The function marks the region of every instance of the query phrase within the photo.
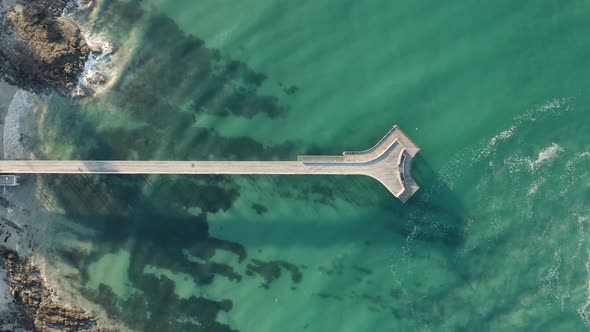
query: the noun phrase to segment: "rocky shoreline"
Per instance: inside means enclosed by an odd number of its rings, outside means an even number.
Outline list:
[[[73,96],[91,52],[100,53],[101,50],[89,46],[78,25],[73,21],[63,15],[68,0],[0,0],[0,80],[20,89],[40,95],[57,94],[64,96]],[[38,266],[33,264],[27,253],[18,248],[27,237],[26,233],[31,231],[6,218],[6,212],[16,210],[15,205],[1,196],[0,209],[4,209],[0,223],[0,302],[0,332],[43,331],[51,332],[58,331],[96,332],[116,331],[100,327],[96,316],[82,309],[59,301],[41,272]],[[1,101],[2,126],[10,103],[8,98],[15,93],[11,87]],[[22,133],[26,128],[16,129]],[[0,85],[4,91],[8,88]],[[93,1],[85,1],[85,5]],[[1,144],[6,147],[6,141]]]
[[[98,327],[96,317],[79,308],[64,304],[54,300],[52,293],[46,286],[39,269],[32,264],[26,259],[21,257],[14,251],[0,247],[0,266],[7,271],[7,279],[11,295],[21,312],[15,314],[19,321],[15,323],[23,328],[38,331],[55,332],[59,331],[96,332],[105,332],[114,331]]]
[[[25,90],[39,94],[57,93],[64,96],[69,96],[75,87],[82,72],[90,51],[85,39],[78,25],[71,20],[62,15],[67,4],[67,0],[0,0],[0,58],[0,78],[10,84]]]

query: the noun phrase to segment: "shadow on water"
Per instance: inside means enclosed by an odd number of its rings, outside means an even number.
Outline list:
[[[423,156],[418,154],[412,163],[412,173],[415,180],[422,187],[402,208],[392,205],[383,206],[400,222],[393,222],[389,224],[392,231],[404,237],[412,236],[413,240],[431,242],[439,242],[452,247],[461,246],[464,242],[464,229],[466,222],[465,210],[460,200],[453,191],[437,173]]]
[[[211,316],[199,316],[199,320],[217,326],[215,319],[219,310],[231,310],[231,300],[214,301],[200,296],[186,300],[174,296],[174,283],[166,278],[143,274],[145,267],[154,266],[190,275],[198,285],[205,285],[220,277],[237,282],[249,277],[240,273],[231,265],[210,261],[216,251],[222,250],[233,254],[237,263],[248,262],[246,246],[266,246],[287,247],[301,244],[321,247],[335,245],[381,241],[390,241],[390,237],[363,238],[365,224],[352,223],[340,224],[336,223],[286,222],[266,220],[262,222],[249,219],[236,220],[227,231],[233,234],[242,234],[249,239],[240,243],[211,237],[207,214],[228,210],[239,196],[239,188],[231,177],[219,176],[80,176],[47,176],[48,183],[60,186],[58,190],[69,217],[78,224],[93,230],[92,235],[78,234],[78,240],[100,243],[100,249],[89,254],[70,248],[58,251],[61,257],[81,272],[80,284],[84,284],[89,280],[88,267],[106,254],[126,250],[130,251],[131,258],[129,276],[132,286],[145,292],[124,301],[104,284],[98,290],[82,289],[83,294],[105,306],[111,315],[142,328],[150,329],[142,324],[149,322],[160,328],[179,327],[169,320],[177,314],[191,316],[197,309]],[[415,241],[441,243],[446,246],[455,247],[462,244],[462,228],[461,206],[448,189],[438,183],[432,169],[422,160],[423,166],[416,169],[416,179],[425,185],[424,197],[416,196],[404,206],[392,198],[384,206],[393,217],[386,225],[392,232],[405,237],[411,235]],[[288,273],[281,261],[269,262],[275,269],[259,269],[264,279],[273,280],[272,273]],[[142,311],[160,313],[140,324],[137,319]],[[196,216],[187,215],[185,207],[198,207],[202,213]],[[262,235],[276,233],[293,235],[288,239]],[[136,245],[129,246],[129,241],[138,241]],[[173,325],[161,326],[164,320]],[[430,183],[441,188],[432,189]],[[114,206],[110,201],[122,203]],[[163,300],[167,308],[160,307]],[[187,259],[187,252],[194,259]],[[258,235],[249,238],[248,233]]]
[[[231,176],[121,176],[117,175],[105,176],[76,175],[72,176],[45,176],[44,181],[56,191],[69,219],[92,230],[91,235],[77,234],[77,239],[100,244],[91,254],[71,247],[59,251],[60,257],[80,271],[80,284],[84,284],[90,279],[88,267],[106,254],[127,250],[131,256],[129,278],[134,288],[141,290],[143,295],[134,294],[130,299],[119,298],[107,285],[101,285],[98,290],[82,289],[83,294],[104,306],[112,317],[121,319],[137,329],[190,329],[176,320],[177,315],[191,317],[198,311],[198,320],[221,329],[225,327],[215,321],[219,310],[231,310],[231,300],[215,301],[204,297],[178,298],[174,292],[174,283],[164,276],[159,277],[142,273],[148,265],[190,275],[199,286],[209,284],[216,278],[226,278],[236,283],[247,277],[230,265],[210,261],[217,251],[225,251],[234,255],[236,263],[245,264],[249,261],[246,246],[266,245],[284,247],[301,244],[319,247],[366,241],[390,241],[387,237],[365,239],[358,228],[375,227],[357,223],[337,224],[270,221],[259,222],[249,219],[238,220],[227,230],[234,234],[259,234],[241,243],[211,237],[207,214],[228,210],[240,196],[240,187]],[[433,171],[423,160],[418,160],[415,173],[416,179],[423,185],[422,192],[403,205],[392,197],[377,183],[373,183],[375,188],[381,188],[384,196],[391,199],[381,203],[392,217],[386,227],[395,233],[405,237],[411,234],[416,241],[437,242],[453,247],[462,244],[462,229],[461,207],[449,189],[438,183]],[[332,186],[313,181],[307,192],[291,178],[278,181],[295,188],[290,192],[304,192],[303,196],[285,196],[305,200],[313,195],[329,202],[338,197],[337,186],[345,184],[335,180]],[[289,239],[259,235],[276,233],[293,234]],[[193,216],[186,213],[187,207],[198,208],[198,215]],[[263,268],[260,273],[275,273]],[[196,259],[187,259],[187,252]],[[429,187],[437,185],[441,186],[435,190]],[[148,319],[145,312],[153,313]]]
[[[267,236],[256,236],[241,243],[211,237],[206,215],[230,209],[240,195],[240,187],[232,176],[101,176],[79,175],[74,176],[44,176],[43,181],[58,194],[60,205],[64,206],[68,218],[92,230],[92,235],[76,234],[78,240],[100,243],[97,249],[89,253],[73,248],[63,248],[57,251],[61,258],[80,271],[80,284],[84,285],[90,279],[88,267],[105,255],[123,250],[129,251],[131,257],[129,279],[134,288],[141,290],[143,295],[135,294],[129,299],[121,299],[106,285],[101,285],[98,290],[82,288],[81,292],[90,299],[103,305],[113,318],[123,320],[132,327],[147,330],[151,329],[192,329],[189,323],[177,321],[176,317],[193,317],[195,312],[199,313],[198,320],[221,330],[229,328],[216,321],[217,312],[231,310],[231,300],[214,301],[205,297],[180,298],[175,295],[173,281],[164,276],[159,277],[142,273],[148,265],[190,275],[199,286],[209,284],[216,278],[224,278],[237,282],[249,277],[240,273],[231,265],[210,261],[218,250],[230,252],[240,264],[248,264],[246,246],[268,245],[279,247],[301,244],[321,247],[355,242],[360,243],[376,240],[363,238],[362,228],[375,226],[352,224],[297,222],[259,222],[249,219],[237,220],[228,231],[237,234],[261,234],[286,233],[293,234],[289,239]],[[453,247],[462,244],[462,229],[461,205],[424,159],[417,158],[414,164],[414,176],[423,186],[420,192],[403,206],[373,179],[365,178],[387,199],[377,201],[392,217],[386,227],[392,232],[404,237],[411,235],[418,241],[442,243]],[[329,181],[310,181],[303,177],[278,177],[276,187],[290,188],[279,194],[286,198],[330,204],[344,195],[353,203],[357,198],[348,191],[338,189],[349,184],[345,177],[337,177]],[[101,141],[102,133],[97,133],[87,121],[81,121],[80,129],[63,132],[64,136],[91,137],[95,140],[86,151],[78,151],[81,159],[92,159],[95,155],[110,156],[110,145]],[[280,149],[266,148],[250,138],[242,138],[252,149],[239,151],[254,156],[281,157]],[[288,273],[282,262],[266,262],[275,268],[258,269],[264,279],[273,280],[275,271]],[[220,155],[236,146],[223,141],[232,140],[239,142],[240,138],[227,139],[210,130],[220,143]],[[195,216],[186,213],[187,207],[198,208],[199,214]],[[379,237],[377,241],[390,241],[388,237]],[[70,110],[60,107],[66,117]],[[197,259],[187,259],[187,253]],[[153,313],[148,318],[146,312]]]
[[[142,273],[148,265],[190,275],[198,285],[208,285],[216,278],[226,278],[235,282],[259,276],[266,280],[265,287],[282,273],[290,273],[294,284],[301,280],[300,266],[278,259],[274,261],[248,260],[246,248],[242,244],[211,237],[207,218],[208,214],[229,209],[240,195],[240,188],[232,178],[220,176],[190,177],[64,175],[38,177],[40,184],[52,192],[56,202],[51,199],[43,203],[63,207],[68,223],[54,225],[54,232],[69,232],[79,240],[98,244],[89,251],[65,244],[54,249],[59,258],[77,269],[80,291],[91,300],[101,304],[112,318],[121,320],[134,329],[146,331],[229,331],[233,328],[217,321],[218,312],[232,310],[231,300],[214,300],[200,295],[186,299],[176,296],[173,281],[164,276],[158,276]],[[204,45],[202,40],[186,36],[171,19],[143,9],[137,1],[107,2],[101,8],[100,18],[119,31],[112,34],[123,41],[129,36],[122,32],[133,26],[145,26],[132,59],[123,69],[115,86],[98,99],[81,101],[51,98],[39,132],[41,144],[35,152],[39,159],[67,158],[83,160],[148,159],[288,159],[298,152],[294,143],[266,146],[248,137],[224,137],[213,129],[195,127],[195,116],[207,113],[222,117],[252,117],[258,114],[272,118],[280,116],[287,111],[277,97],[260,95],[258,91],[266,77]],[[130,255],[128,275],[130,284],[136,291],[127,298],[121,298],[108,286],[102,283],[97,290],[83,287],[90,278],[89,267],[106,255],[126,249]],[[304,200],[312,196],[317,200],[330,202],[333,190],[320,184],[307,187],[297,198]],[[229,264],[218,263],[211,260],[216,251],[226,251],[235,257],[236,263],[247,265],[247,276],[241,275]],[[117,112],[129,117],[126,123],[116,122]],[[89,234],[75,231],[80,225],[90,230]],[[188,206],[199,211],[195,216],[187,212]],[[48,257],[49,264],[58,262],[53,258]]]
[[[184,299],[175,294],[173,281],[166,277],[142,273],[148,265],[190,275],[198,285],[208,285],[216,278],[225,278],[237,283],[258,275],[269,283],[282,273],[291,273],[294,284],[302,278],[298,266],[279,259],[266,262],[250,258],[244,244],[213,237],[207,220],[209,214],[229,210],[241,195],[235,176],[116,176],[73,175],[67,176],[39,176],[39,181],[56,195],[58,206],[63,207],[72,223],[92,230],[91,235],[76,231],[72,225],[55,225],[55,232],[72,232],[80,240],[99,244],[90,251],[64,246],[57,249],[58,256],[79,271],[80,290],[87,298],[102,305],[112,318],[121,320],[134,329],[146,331],[231,331],[233,327],[217,321],[218,312],[231,310],[233,303],[226,299],[214,300],[202,295]],[[68,158],[84,160],[145,159],[181,160],[218,159],[260,160],[293,159],[302,146],[293,142],[266,146],[249,137],[223,137],[215,129],[195,127],[195,116],[206,113],[222,117],[252,117],[258,114],[272,118],[279,117],[289,110],[276,97],[259,95],[258,91],[266,77],[206,46],[202,40],[188,36],[169,18],[143,9],[139,1],[105,1],[96,24],[112,26],[111,34],[122,41],[130,37],[123,32],[137,26],[145,26],[133,57],[122,71],[116,85],[98,100],[76,101],[53,97],[46,115],[40,133],[43,148],[35,151],[39,159]],[[376,197],[363,200],[355,192],[368,182],[355,180],[349,190],[340,190],[349,180],[311,181],[283,176],[272,180],[281,197],[334,206],[336,199],[357,205],[379,205],[392,216],[388,229],[404,237],[412,234],[417,240],[455,246],[462,244],[461,204],[422,158],[414,160],[414,177],[424,188],[404,206],[376,183],[371,188],[381,188]],[[260,223],[244,220],[233,226],[246,232],[276,232],[332,234],[330,238],[294,236],[287,243],[259,236],[248,245],[260,244],[286,246],[300,243],[323,246],[364,240],[352,226],[300,223]],[[118,296],[104,283],[97,289],[84,288],[90,278],[89,267],[104,256],[121,250],[127,250],[131,256],[128,274],[130,285],[137,290],[126,299]],[[217,250],[230,253],[238,264],[250,266],[244,276],[234,266],[211,261]],[[134,126],[108,123],[111,113],[95,114],[97,108],[127,114]],[[309,151],[322,152],[313,147],[303,147]],[[188,207],[198,211],[189,214]]]

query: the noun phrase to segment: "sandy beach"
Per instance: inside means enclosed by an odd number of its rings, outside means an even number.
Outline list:
[[[60,222],[61,214],[57,212],[52,189],[45,186],[34,174],[19,178],[20,186],[0,188],[0,246],[17,252],[21,258],[26,258],[39,269],[45,286],[51,291],[52,299],[88,310],[99,319],[102,325],[117,329],[116,325],[110,321],[102,308],[83,299],[70,285],[62,284],[64,276],[71,272],[66,265],[49,267],[44,255],[58,246],[51,238],[44,237],[50,225]],[[2,130],[0,147],[1,157],[5,159],[35,159],[30,144],[36,140],[37,124],[44,110],[44,98],[2,83],[0,87],[0,110]],[[25,331],[13,323],[18,310],[7,283],[7,272],[0,269],[0,330]]]
[[[7,282],[7,277],[6,270],[0,267],[0,317],[6,317],[10,312],[14,310],[13,305],[14,300],[11,295]],[[4,82],[0,82],[0,131],[4,133],[4,119],[8,111],[9,106],[17,90]],[[8,233],[3,230],[7,227],[2,219],[0,219],[0,233],[0,244],[13,232]],[[1,155],[3,155],[3,135],[0,135],[0,143]],[[0,209],[0,214],[5,215],[7,209]],[[0,328],[9,328],[4,324],[0,324]],[[1,195],[3,199],[3,195]]]
[[[9,249],[14,250],[25,256],[29,256],[29,250],[22,250],[27,247],[24,243],[31,242],[24,230],[28,228],[29,220],[21,217],[28,213],[23,209],[19,209],[12,196],[15,193],[9,192],[14,188],[0,188],[0,245]],[[9,125],[13,125],[15,115],[14,108],[11,109],[12,102],[19,89],[0,81],[0,133],[0,154],[3,158],[7,150],[9,156],[15,155],[11,148],[19,146],[11,143],[6,150],[4,139],[5,135],[6,119],[9,119]],[[27,331],[14,324],[14,317],[18,314],[18,309],[12,296],[7,281],[7,271],[0,267],[0,328],[16,331]],[[18,142],[18,135],[19,126],[8,132],[17,137],[8,136],[9,140]],[[25,187],[16,189],[21,195],[30,189]]]
[[[49,266],[45,258],[47,253],[59,246],[51,237],[47,237],[47,228],[60,222],[62,216],[57,209],[52,188],[45,185],[42,179],[34,175],[20,176],[18,187],[0,187],[0,247],[16,252],[39,269],[44,286],[50,290],[51,299],[70,306],[77,306],[93,312],[93,316],[98,317],[102,326],[110,325],[106,313],[96,305],[84,300],[63,278],[70,272],[66,266]],[[37,140],[37,127],[43,116],[47,99],[51,97],[37,95],[10,85],[0,81],[0,159],[35,159],[32,146]],[[90,60],[81,75],[76,95],[81,96],[93,95],[106,87],[113,76],[114,69],[109,67],[109,61],[113,52],[112,45],[101,39],[95,40],[86,36],[92,43],[92,49],[95,53]],[[4,269],[0,269],[0,331],[26,331],[15,324],[17,315],[22,315],[22,310],[15,300],[8,283],[9,273]],[[0,0],[0,12],[14,2]]]
[[[16,92],[17,92],[17,88],[11,86],[5,83],[0,81],[0,132],[4,133],[4,129],[5,123],[4,121],[10,105]],[[3,157],[4,151],[3,134],[0,137],[0,153]]]
[[[34,177],[22,177],[20,186],[11,188],[5,187],[0,189],[0,204],[2,208],[0,212],[0,244],[9,249],[16,250],[21,256],[29,257],[32,247],[31,232],[24,230],[31,227],[32,208],[28,206],[26,208],[17,202],[34,202]],[[30,94],[3,83],[0,87],[0,110],[2,127],[1,146],[3,159],[19,159],[30,158],[31,154],[27,152],[27,142],[35,122],[30,101]]]

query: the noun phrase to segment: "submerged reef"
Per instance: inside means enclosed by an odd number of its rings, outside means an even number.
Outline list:
[[[0,78],[12,85],[36,93],[44,94],[54,92],[64,96],[69,95],[74,88],[83,69],[89,54],[89,48],[78,26],[72,21],[62,15],[68,1],[62,0],[20,0],[16,1],[0,0]]]

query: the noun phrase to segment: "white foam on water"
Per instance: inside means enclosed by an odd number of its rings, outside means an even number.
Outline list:
[[[590,158],[590,151],[583,151],[585,152],[581,152],[575,153],[573,158],[569,159],[566,163],[566,169],[570,172],[574,171],[575,167],[579,162]]]
[[[515,174],[521,172],[523,169],[523,165],[527,163],[528,159],[519,155],[513,155],[504,159],[504,165],[507,169],[510,175]]]
[[[590,161],[590,152],[586,151],[590,148],[586,147],[584,152],[577,152],[565,162],[565,171],[561,174],[559,179],[560,183],[560,196],[563,196],[569,193],[572,189],[579,188],[580,183],[586,183],[586,185],[590,186],[590,170],[587,162]]]
[[[577,230],[577,241],[578,239],[577,247],[575,253],[572,257],[572,261],[573,260],[577,259],[581,252],[582,248],[586,241],[585,239],[586,229],[590,222],[590,212],[588,215],[584,215],[577,213],[573,214],[575,226]]]
[[[92,44],[100,45],[101,53],[90,53],[87,61],[74,93],[80,96],[97,96],[106,93],[117,83],[121,76],[120,74],[134,56],[140,40],[142,31],[134,30],[129,33],[129,37],[124,44],[116,47],[104,36],[97,34],[85,34],[85,38]]]
[[[80,0],[69,0],[66,5],[64,9],[64,16],[75,20],[76,16],[81,12],[88,14],[85,20],[79,20],[83,21],[85,26],[88,27],[94,26],[94,22],[95,23],[101,10],[104,5],[104,0],[92,0],[88,1]]]
[[[540,116],[546,114],[553,115],[571,111],[573,108],[574,97],[568,97],[566,98],[552,99],[539,106],[532,109],[528,110],[523,114],[514,118],[510,127],[502,131],[494,136],[484,145],[474,153],[473,161],[477,161],[494,153],[497,145],[499,143],[507,141],[518,133],[519,129],[524,126],[538,120]]]
[[[556,98],[552,99],[537,107],[529,110],[516,118],[517,122],[519,126],[526,122],[535,122],[538,118],[540,116],[544,114],[557,114],[570,111],[574,109],[574,97],[565,97],[563,98]]]
[[[409,294],[406,288],[404,288],[400,277],[398,276],[397,271],[397,264],[392,260],[394,260],[393,256],[390,260],[390,264],[389,268],[392,281],[394,286],[401,291],[402,296],[408,296]]]
[[[111,54],[113,47],[109,42],[101,44],[102,52],[100,53],[90,53],[86,62],[82,73],[74,90],[73,94],[80,97],[87,96],[95,96],[104,92],[112,85],[113,78],[117,76],[117,68],[112,61],[112,54]]]
[[[552,160],[557,157],[560,153],[565,151],[565,149],[556,143],[552,143],[550,146],[544,149],[538,153],[537,159],[533,161],[530,158],[528,161],[528,165],[531,171],[534,171],[539,168],[542,164]]]
[[[4,159],[22,159],[26,158],[27,151],[23,145],[21,134],[22,133],[21,124],[22,119],[28,116],[33,110],[33,102],[30,100],[31,94],[22,90],[16,91],[16,93],[8,109],[4,122],[3,144],[4,152]]]
[[[509,174],[514,175],[523,172],[536,174],[539,169],[548,164],[566,150],[557,143],[552,143],[551,145],[541,150],[536,157],[529,157],[518,154],[512,155],[504,159],[504,166],[508,169]],[[534,194],[538,188],[540,186],[547,180],[542,177],[538,177],[529,190],[529,194]]]
[[[515,137],[517,137],[521,128],[531,125],[538,120],[548,116],[556,116],[570,111],[574,109],[575,97],[566,97],[562,98],[555,98],[547,101],[539,106],[529,109],[522,114],[513,118],[509,127],[505,128],[491,138],[480,141],[480,143],[463,150],[454,155],[451,162],[445,168],[441,170],[440,175],[443,182],[449,188],[453,190],[456,180],[460,178],[464,169],[468,169],[476,163],[485,160],[487,165],[491,168],[495,167],[493,159],[499,147],[508,142]],[[522,166],[526,159],[518,156],[514,156],[504,162],[511,173],[516,173],[520,171]],[[555,155],[562,151],[558,148],[550,147],[551,149],[546,151],[535,160],[531,162],[534,168],[536,168]]]
[[[86,9],[90,9],[94,6],[96,1],[92,0],[90,1],[76,0],[72,0],[68,2],[68,6],[76,6],[77,8]]]
[[[560,270],[562,263],[562,259],[560,250],[558,249],[554,254],[554,264],[550,268],[548,272],[543,281],[544,287],[558,302],[561,306],[562,310],[565,309],[565,300],[569,297],[569,293],[562,293],[559,286],[560,284]]]
[[[590,249],[587,249],[587,253],[588,259],[585,264],[585,268],[587,273],[587,283],[586,287],[587,295],[585,303],[578,307],[577,312],[586,327],[590,327]]]
[[[524,195],[528,196],[543,195],[545,191],[558,193],[563,183],[557,180],[563,176],[573,184],[569,193],[580,188],[580,176],[587,179],[581,171],[582,165],[586,168],[590,152],[590,147],[586,146],[582,151],[574,154],[573,148],[558,141],[549,141],[531,151],[518,146],[516,142],[525,142],[529,135],[537,134],[534,130],[539,122],[546,123],[554,118],[558,119],[574,109],[574,98],[565,98],[553,99],[516,117],[506,126],[490,137],[484,139],[454,155],[452,161],[441,171],[445,183],[452,187],[458,187],[464,174],[475,167],[485,168],[485,172],[478,181],[476,186],[471,188],[479,196],[492,185],[497,174],[509,174],[510,179],[502,183],[510,182],[504,190],[507,197],[522,199]],[[554,250],[553,259],[545,268],[540,281],[543,293],[556,305],[558,304],[563,311],[568,310],[575,290],[567,285],[572,281],[571,264],[573,251],[583,254],[588,242],[587,234],[590,226],[590,218],[581,214],[573,214],[571,209],[563,225],[555,224],[553,230],[566,234],[575,234],[570,247]],[[539,200],[525,198],[519,206],[518,216],[533,222],[538,222]],[[587,279],[587,299],[577,310],[585,325],[590,327],[590,249],[588,249],[588,259],[586,263]],[[480,222],[487,222],[495,232],[502,231],[501,218],[487,214],[481,218]],[[544,227],[544,232],[536,232],[530,236],[532,242],[549,243],[547,237],[551,230]],[[503,211],[507,206],[493,207],[489,199],[481,202],[489,208],[485,211]],[[549,188],[555,181],[558,181],[558,186]],[[554,172],[553,168],[560,169]]]
[[[529,189],[527,193],[527,196],[530,196],[535,194],[538,190],[546,181],[546,177],[542,177],[540,178],[535,180]]]
[[[409,258],[413,256],[414,254],[413,250],[412,249],[412,243],[415,239],[421,228],[417,225],[413,225],[413,229],[411,233],[407,236],[405,240],[405,244],[402,248],[404,255],[405,258]]]
[[[515,124],[514,126],[513,124],[510,128],[501,132],[490,139],[489,145],[492,146],[501,141],[504,141],[510,138],[514,135],[516,128]]]
[[[75,97],[92,97],[103,93],[109,90],[116,81],[120,69],[126,62],[121,60],[128,57],[133,53],[131,49],[126,49],[124,53],[130,52],[121,57],[115,51],[114,45],[110,42],[108,37],[101,33],[95,33],[95,24],[97,12],[99,12],[104,1],[91,1],[86,3],[79,0],[71,0],[64,11],[64,15],[79,25],[82,33],[91,51],[88,55],[86,62],[77,84],[71,94]]]

